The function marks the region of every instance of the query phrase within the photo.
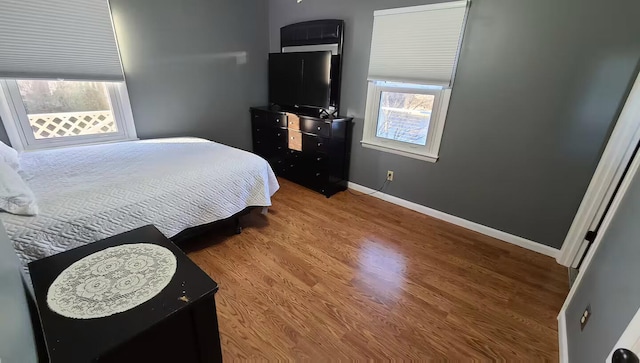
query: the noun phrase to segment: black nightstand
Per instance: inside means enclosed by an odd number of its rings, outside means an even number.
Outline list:
[[[222,358],[214,296],[219,286],[177,247],[153,226],[146,226],[141,228],[30,263],[29,267],[47,352],[51,362],[221,362]],[[175,255],[177,265],[175,274],[167,286],[157,295],[133,309],[106,317],[93,319],[77,319],[67,318],[51,310],[47,304],[47,290],[58,275],[73,263],[89,255],[107,248],[132,243],[151,243],[167,248]]]

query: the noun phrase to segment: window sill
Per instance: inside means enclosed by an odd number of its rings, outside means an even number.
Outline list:
[[[363,147],[373,149],[407,157],[434,163],[438,161],[439,157],[437,155],[433,155],[417,153],[401,150],[384,146],[379,144],[367,142],[365,141],[361,141],[361,144]]]
[[[71,147],[75,147],[96,145],[105,144],[118,143],[123,142],[138,141],[141,139],[137,138],[118,138],[116,139],[95,140],[79,143],[75,142],[71,142],[55,144],[56,143],[46,144],[32,145],[24,149],[23,152],[32,152],[46,150],[57,149]]]

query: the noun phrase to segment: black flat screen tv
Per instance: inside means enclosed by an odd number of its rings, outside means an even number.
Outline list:
[[[319,52],[273,53],[269,54],[269,100],[271,104],[287,107],[310,107],[327,109],[330,105],[331,83],[331,51],[321,51]]]

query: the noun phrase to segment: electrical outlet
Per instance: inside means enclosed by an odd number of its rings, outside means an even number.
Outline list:
[[[394,176],[394,172],[392,171],[388,171],[387,174],[387,181],[393,181]]]
[[[583,313],[580,318],[580,323],[581,331],[583,330],[588,322],[588,321],[591,316],[591,307],[589,304],[585,309]]]

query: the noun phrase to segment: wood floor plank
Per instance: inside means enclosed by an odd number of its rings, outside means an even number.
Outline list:
[[[204,235],[184,246],[190,258],[221,285],[216,299],[224,359],[332,360],[371,359],[529,360],[558,361],[556,316],[568,291],[566,271],[551,258],[521,248],[368,196],[340,193],[330,199],[285,180],[281,180],[281,190],[273,197],[273,206],[267,216],[253,213],[243,218],[244,232],[238,236],[219,231]]]

